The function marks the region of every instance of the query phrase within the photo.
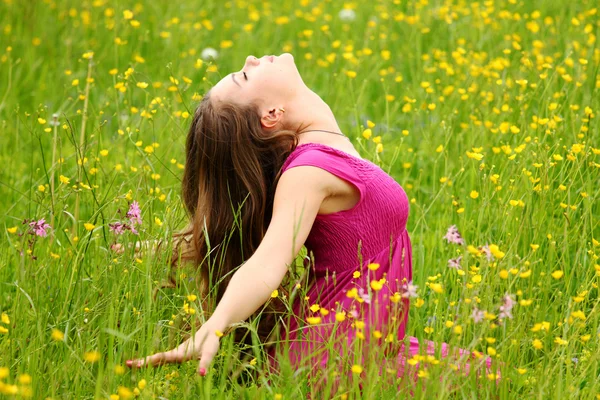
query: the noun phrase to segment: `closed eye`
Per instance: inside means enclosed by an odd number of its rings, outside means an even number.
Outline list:
[[[243,74],[247,82],[248,79],[245,72],[243,72]]]

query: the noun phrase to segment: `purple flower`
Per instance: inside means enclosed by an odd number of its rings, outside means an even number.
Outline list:
[[[515,303],[515,301],[512,296],[513,295],[506,294],[503,298],[503,303],[500,307],[500,312],[498,318],[501,320],[505,318],[508,318],[513,319],[512,312],[511,312],[513,307]]]
[[[38,236],[45,237],[47,236],[47,229],[51,228],[51,226],[45,222],[45,218],[43,218],[38,221],[33,221],[29,222],[29,225],[33,230],[34,231],[29,233],[34,234]]]
[[[141,210],[137,201],[134,200],[131,204],[126,216],[131,222],[133,226],[135,223],[140,224],[142,223],[141,216]]]
[[[418,286],[412,284],[412,279],[410,282],[406,282],[402,284],[401,289],[401,296],[404,298],[416,297],[418,296],[417,292]]]
[[[463,245],[465,244],[465,242],[458,231],[456,225],[453,225],[448,228],[446,235],[442,238],[447,239],[448,243],[453,243]]]
[[[471,315],[475,323],[478,323],[482,321],[485,315],[484,311],[480,310],[476,307],[475,306]]]
[[[462,255],[457,258],[448,260],[448,267],[451,268],[458,270],[459,270],[461,266],[460,264],[461,258],[462,260]]]

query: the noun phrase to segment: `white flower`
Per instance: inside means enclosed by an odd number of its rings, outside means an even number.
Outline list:
[[[343,21],[352,21],[356,18],[356,14],[354,10],[344,8],[339,12],[338,17]]]
[[[58,122],[59,114],[57,113],[53,113],[52,115],[52,119],[49,123],[49,125],[54,126],[59,126],[60,124],[59,120]]]
[[[210,58],[216,59],[218,56],[218,51],[213,48],[209,47],[208,47],[201,51],[201,56],[204,60],[208,60]]]

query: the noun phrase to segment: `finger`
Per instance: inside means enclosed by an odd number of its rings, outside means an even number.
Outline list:
[[[180,358],[175,350],[169,350],[171,351],[157,353],[147,357],[133,360],[127,361],[127,365],[134,368],[140,368],[146,366],[155,366],[167,363],[176,362],[180,361]]]
[[[207,339],[207,340],[202,348],[200,360],[198,368],[198,373],[202,376],[206,375],[209,367],[217,352],[219,347],[219,341],[216,337],[213,339]]]

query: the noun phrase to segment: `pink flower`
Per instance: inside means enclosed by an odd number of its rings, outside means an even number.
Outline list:
[[[500,307],[500,312],[498,318],[501,320],[505,318],[509,318],[512,319],[513,317],[512,313],[512,309],[515,303],[516,303],[512,296],[513,295],[506,294],[503,298],[503,303]]]
[[[369,294],[364,292],[363,288],[362,287],[358,289],[358,293],[359,295],[367,305],[371,303],[371,300]]]
[[[461,266],[460,264],[461,258],[462,260],[462,255],[457,258],[448,260],[448,267],[451,268],[459,270]]]
[[[119,235],[125,232],[125,230],[128,230],[129,228],[127,224],[124,224],[120,222],[115,222],[117,223],[111,224],[109,222],[109,229],[116,234]]]
[[[45,237],[47,236],[47,229],[51,228],[51,226],[45,222],[45,218],[43,218],[38,221],[33,221],[29,222],[29,225],[33,230],[34,231],[29,233],[34,234],[38,236]]]
[[[447,239],[448,243],[453,243],[461,245],[464,245],[465,243],[464,239],[461,236],[457,229],[456,225],[453,225],[448,228],[446,235],[442,238]]]
[[[476,307],[473,310],[472,315],[471,315],[475,323],[478,323],[482,321],[485,315],[484,311],[480,310]]]
[[[412,279],[410,282],[406,282],[402,284],[401,289],[401,297],[405,298],[416,297],[418,296],[417,292],[418,286],[412,284]]]
[[[492,260],[493,256],[490,249],[489,250],[489,245],[486,245],[481,247],[480,246],[479,250],[483,251],[486,255],[488,262]]]
[[[142,224],[141,215],[141,210],[137,201],[134,200],[131,204],[126,216],[131,222],[133,226],[136,222],[138,224]]]

